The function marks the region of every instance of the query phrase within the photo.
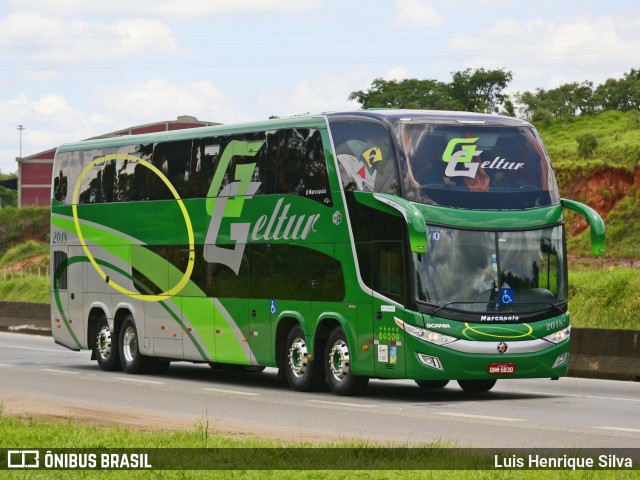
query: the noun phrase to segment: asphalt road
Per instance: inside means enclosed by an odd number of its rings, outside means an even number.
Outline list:
[[[640,383],[580,379],[499,381],[491,392],[481,395],[466,395],[454,382],[440,391],[422,391],[411,381],[371,381],[365,397],[338,397],[328,392],[298,393],[279,383],[273,368],[259,374],[228,374],[216,372],[206,365],[174,363],[166,374],[139,376],[100,371],[88,352],[72,352],[54,344],[52,338],[0,332],[0,399],[6,412],[81,419],[92,423],[174,428],[204,424],[212,432],[251,434],[295,440],[326,441],[354,439],[414,446],[434,441],[449,442],[459,446],[507,448],[554,447],[591,447],[640,448]]]

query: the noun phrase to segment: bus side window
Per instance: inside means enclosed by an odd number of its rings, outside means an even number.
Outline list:
[[[220,160],[233,138],[232,136],[221,136],[198,139],[193,142],[193,150],[191,166],[190,185],[190,198],[206,198],[217,170],[220,164]],[[216,197],[220,192],[215,192]],[[229,173],[224,172],[225,176]],[[227,184],[224,181],[222,185]]]
[[[388,131],[386,127],[380,124],[367,122],[339,122],[331,124],[331,128],[344,191],[356,190],[381,193],[398,194],[398,183],[395,162],[395,148]]]
[[[320,131],[311,129],[290,129],[279,131],[276,193],[281,194],[289,194],[303,196],[331,207],[332,201]]]
[[[119,147],[116,152],[119,157],[115,161],[111,161],[109,167],[111,170],[109,174],[111,186],[107,188],[109,192],[106,196],[108,202],[127,202],[148,199],[148,187],[145,182],[149,172],[148,168],[136,161],[133,157],[148,161],[150,160],[153,144],[146,145],[130,145]]]
[[[245,142],[250,145],[249,155],[234,156],[234,165],[255,164],[252,175],[251,181],[260,184],[256,192],[257,195],[266,195],[275,193],[275,179],[277,160],[273,155],[269,155],[268,142],[268,133],[264,132],[253,132],[236,137],[238,141]],[[239,180],[234,176],[234,181]]]
[[[403,265],[403,250],[401,241],[395,241],[393,242],[374,242],[374,248],[373,257],[375,265],[374,270],[373,288],[378,291],[399,302],[404,304],[404,281],[405,279]]]
[[[153,151],[153,165],[163,173],[178,194],[180,198],[185,198],[188,193],[188,185],[190,174],[191,152],[192,140],[180,141],[161,143],[156,144]],[[164,199],[173,199],[174,195],[162,179],[158,175],[151,176],[151,199],[157,200]]]
[[[81,152],[82,160],[82,169],[93,163],[93,166],[85,172],[80,182],[80,191],[78,199],[78,203],[82,204],[93,203],[105,203],[104,190],[105,184],[103,179],[104,175],[104,169],[107,162],[100,159],[112,151],[106,149],[102,150],[89,150]]]
[[[53,251],[53,270],[52,275],[56,274],[58,269],[63,263],[67,261],[67,253],[60,251]],[[62,271],[58,281],[58,290],[67,290],[67,270],[66,268]]]
[[[53,183],[53,198],[62,203],[68,203],[67,195],[69,187],[68,183],[69,181],[69,172],[71,168],[72,154],[70,153],[62,153],[57,155],[56,162],[58,166],[58,170],[55,173]]]

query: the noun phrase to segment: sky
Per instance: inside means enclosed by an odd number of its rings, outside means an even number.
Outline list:
[[[0,0],[0,173],[16,172],[22,136],[22,156],[27,156],[71,142],[137,125],[172,120],[187,114],[210,122],[233,123],[290,115],[359,108],[359,103],[347,100],[351,92],[368,89],[375,78],[400,80],[410,78],[450,81],[452,73],[468,68],[505,69],[514,75],[507,92],[553,88],[566,83],[590,80],[596,85],[640,67],[640,3],[636,0],[537,0],[529,2],[506,0],[191,0]]]

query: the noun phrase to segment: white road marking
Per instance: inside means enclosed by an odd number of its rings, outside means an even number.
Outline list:
[[[44,371],[58,373],[62,373],[76,375],[80,374],[80,372],[76,372],[63,370],[53,369],[45,369],[47,368],[39,370]]]
[[[510,422],[516,422],[525,421],[523,419],[504,417],[489,416],[481,415],[470,414],[451,412],[438,412],[438,414],[443,415],[457,417],[476,419],[483,420],[505,421]]]
[[[310,402],[324,404],[333,405],[337,405],[353,407],[364,408],[377,408],[377,406],[375,405],[359,404],[352,403],[338,402],[329,401],[313,400],[307,400]]]
[[[555,394],[549,396],[562,396],[578,398],[596,399],[609,400],[625,401],[640,402],[640,398],[634,398],[614,397],[598,396],[588,395],[566,394]]]
[[[157,381],[146,380],[134,378],[124,377],[116,377],[116,380],[120,380],[130,382],[136,382],[152,384],[165,384],[165,382]]]
[[[219,393],[226,393],[239,395],[252,396],[258,396],[262,395],[258,393],[248,392],[230,390],[211,388],[202,388],[202,390],[207,391],[209,391]]]
[[[596,429],[607,430],[625,432],[636,433],[640,433],[640,429],[629,428],[619,427],[595,427]]]
[[[51,352],[62,353],[66,354],[71,352],[70,350],[54,349],[41,348],[33,347],[29,347],[10,345],[2,345],[2,348],[10,348],[27,350]]]

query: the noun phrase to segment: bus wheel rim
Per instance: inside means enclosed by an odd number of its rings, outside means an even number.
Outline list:
[[[333,344],[329,357],[329,364],[330,372],[337,381],[344,381],[349,372],[350,362],[348,347],[344,340],[338,340]]]
[[[111,333],[107,326],[103,326],[98,333],[97,340],[97,351],[102,360],[106,360],[110,357],[111,353],[112,344]]]
[[[288,355],[289,366],[292,373],[297,377],[304,376],[307,370],[308,364],[308,353],[306,343],[303,338],[296,338],[292,343]]]
[[[124,333],[123,342],[123,351],[124,357],[127,363],[130,363],[134,361],[137,354],[138,349],[138,345],[137,336],[135,331],[132,327],[128,327]]]

